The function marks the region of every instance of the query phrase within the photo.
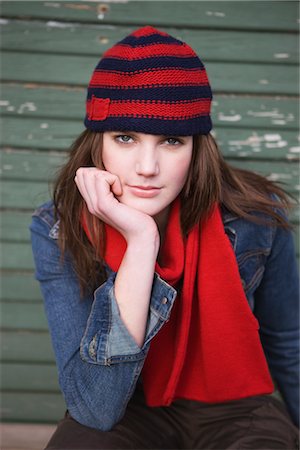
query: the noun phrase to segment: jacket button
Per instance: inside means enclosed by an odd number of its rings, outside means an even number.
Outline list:
[[[167,304],[168,300],[166,297],[163,297],[162,302],[162,304]]]

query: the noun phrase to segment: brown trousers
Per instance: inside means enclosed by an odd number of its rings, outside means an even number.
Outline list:
[[[215,449],[221,450],[230,449],[243,450],[241,449],[270,450],[276,449],[293,450],[298,449],[298,430],[292,423],[284,407],[280,401],[269,396],[259,396],[246,399],[219,404],[205,404],[194,401],[184,400],[177,400],[169,407],[158,407],[152,408],[145,406],[143,391],[139,387],[128,405],[124,418],[111,431],[103,432],[82,425],[77,422],[67,413],[65,417],[58,425],[57,429],[47,445],[46,450],[105,449],[198,449],[208,450]]]

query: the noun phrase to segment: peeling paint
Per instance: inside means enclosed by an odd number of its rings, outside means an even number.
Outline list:
[[[278,110],[279,109],[275,109],[271,111],[254,111],[250,110],[248,111],[248,115],[255,117],[271,117],[282,118],[284,117],[283,114],[279,113]]]
[[[12,170],[13,169],[13,165],[9,164],[4,164],[3,166],[3,170]]]
[[[107,37],[101,36],[99,38],[99,42],[104,45],[109,43],[109,39]]]
[[[269,84],[269,80],[263,79],[261,80],[259,80],[259,84],[265,85]]]
[[[6,25],[10,22],[8,20],[0,18],[0,25]]]
[[[19,108],[17,112],[19,114],[23,114],[23,112],[27,110],[28,111],[32,112],[37,111],[37,108],[33,102],[25,102],[19,106]]]
[[[263,148],[270,149],[280,149],[288,146],[288,142],[283,139],[280,134],[272,134],[266,134],[262,136],[258,136],[256,133],[243,140],[233,140],[228,142],[229,147],[230,151],[238,151],[243,149],[243,147],[251,147],[251,152],[256,153],[262,152]],[[238,153],[239,156],[245,156],[249,155],[249,151],[248,153],[243,151]],[[293,153],[298,152],[300,150],[295,150]],[[294,147],[297,149],[299,147]]]
[[[287,146],[288,145],[287,141],[283,141],[282,139],[282,141],[271,143],[268,142],[264,145],[266,145],[266,148],[282,148]]]
[[[284,120],[272,120],[271,123],[277,125],[286,125],[287,122]]]
[[[0,100],[0,107],[3,106],[7,106],[11,103],[7,100]]]
[[[48,129],[49,128],[49,124],[47,123],[41,123],[40,126],[41,129]]]
[[[59,8],[61,7],[61,4],[60,3],[50,2],[46,2],[45,1],[44,6],[48,7]]]
[[[229,116],[224,115],[222,112],[218,114],[218,119],[221,121],[233,122],[237,122],[241,120],[242,119],[241,115],[237,114]]]
[[[295,118],[293,114],[289,113],[285,115],[284,113],[280,113],[278,109],[274,108],[273,110],[265,111],[255,111],[249,110],[247,113],[248,116],[254,117],[269,118],[271,119],[271,123],[275,125],[286,125],[288,121],[289,122],[294,121]]]
[[[290,57],[290,54],[286,53],[275,53],[274,56],[275,58],[282,59],[286,59]]]
[[[221,12],[214,11],[216,12],[210,11],[206,11],[206,15],[211,16],[220,17],[224,17],[226,16],[225,13]]]
[[[278,134],[265,134],[264,137],[265,140],[271,142],[277,141],[281,139],[281,136]]]
[[[69,2],[63,4],[65,5],[62,5],[66,8],[78,10],[89,10],[93,9],[93,7],[87,4],[83,4],[77,3],[79,4],[73,3],[67,3]]]
[[[253,135],[244,140],[239,140],[229,141],[229,145],[246,146],[257,146],[262,140],[263,139],[255,135]]]
[[[289,180],[293,177],[290,174],[272,173],[266,177],[272,181],[276,181],[284,179],[285,180]]]
[[[47,27],[54,28],[59,28],[63,29],[68,28],[72,28],[76,25],[72,23],[65,23],[54,21],[48,21],[46,24]]]
[[[296,153],[300,153],[300,147],[290,147],[289,150],[289,152]]]
[[[110,9],[108,5],[101,3],[103,4],[99,4],[97,8],[97,16],[99,20],[103,20],[105,16],[105,15],[109,10]]]

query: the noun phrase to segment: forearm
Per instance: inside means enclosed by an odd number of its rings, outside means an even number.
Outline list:
[[[155,264],[159,246],[159,238],[157,233],[153,233],[150,237],[136,239],[128,243],[128,246],[117,274],[114,287],[116,300],[120,311],[120,315],[129,332],[140,347],[142,347],[144,340],[153,280]]]

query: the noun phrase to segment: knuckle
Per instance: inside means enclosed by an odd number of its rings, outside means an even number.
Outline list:
[[[95,215],[96,212],[94,207],[90,205],[88,207],[89,212],[94,215]]]

